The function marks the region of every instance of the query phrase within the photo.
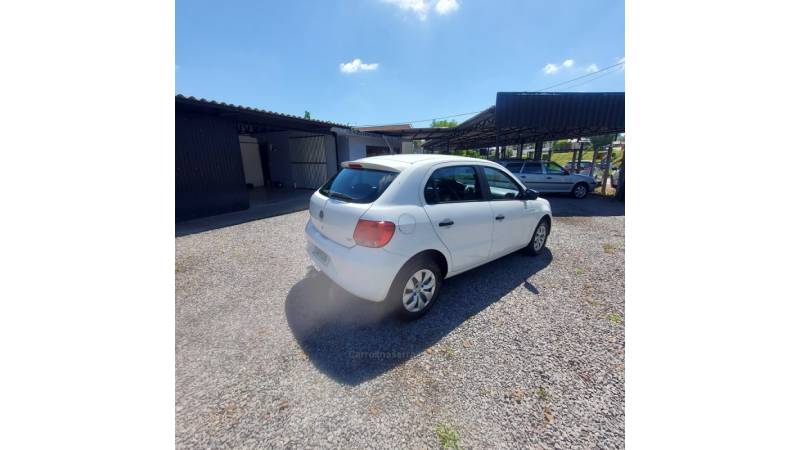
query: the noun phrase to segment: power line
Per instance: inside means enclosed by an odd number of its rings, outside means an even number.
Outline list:
[[[578,77],[547,87],[535,92],[541,92],[566,84],[570,83],[577,80],[596,75],[599,73],[607,71],[612,68],[620,66],[626,63],[623,61],[616,64],[609,66],[603,68],[597,71]]]
[[[568,90],[566,89],[572,89],[576,87],[581,86],[585,84],[590,83],[596,80],[615,73],[619,72],[624,69],[621,67],[619,67],[615,69],[601,74],[595,77],[573,85],[568,86],[562,89]]]
[[[605,67],[594,72],[552,85],[534,92],[541,92],[579,80],[592,76],[596,76],[596,77],[579,84],[568,87],[565,89],[570,89],[588,83],[612,73],[618,72],[619,70],[608,72],[611,69],[624,65],[626,61],[621,61],[621,62]],[[399,121],[385,124],[363,125],[354,125],[354,127],[362,127],[360,128],[397,124],[410,124],[437,120],[476,114],[482,112],[484,110],[450,115],[445,116],[441,116],[434,118],[411,121]],[[597,75],[602,73],[602,75],[598,76]]]

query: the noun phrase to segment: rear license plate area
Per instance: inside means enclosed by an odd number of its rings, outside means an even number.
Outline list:
[[[328,255],[321,250],[315,246],[312,246],[311,253],[313,257],[323,264],[327,266],[329,259]]]

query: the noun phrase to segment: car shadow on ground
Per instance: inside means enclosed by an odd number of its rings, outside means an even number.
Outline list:
[[[384,303],[375,303],[360,299],[344,291],[324,275],[311,269],[306,277],[291,288],[285,303],[286,318],[293,335],[311,361],[319,370],[338,382],[354,385],[373,379],[429,348],[465,321],[521,285],[533,294],[539,295],[532,276],[552,262],[552,254],[547,250],[535,257],[519,252],[507,256],[447,280],[437,302],[425,316],[415,321],[402,321],[390,312]]]
[[[591,194],[582,199],[576,199],[567,194],[545,193],[540,196],[546,199],[550,202],[552,211],[554,217],[597,216],[625,216],[625,203],[617,200],[612,197],[604,197],[600,195]]]

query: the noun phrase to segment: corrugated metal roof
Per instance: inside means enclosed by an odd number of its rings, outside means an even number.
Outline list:
[[[431,133],[430,140],[424,144],[425,148],[443,149],[449,146],[451,149],[488,147],[497,145],[507,145],[581,137],[624,132],[624,92],[592,93],[497,92],[496,106],[490,107],[456,127]],[[399,132],[407,138],[419,138],[420,131],[408,130]]]
[[[532,92],[498,92],[496,100],[496,127],[500,130],[517,127],[530,127],[544,133],[558,133],[562,130],[596,130],[603,133],[624,130],[625,118],[625,92],[586,93],[558,92],[554,93]]]
[[[357,130],[362,131],[366,131],[370,132],[377,131],[396,131],[400,130],[409,129],[413,127],[409,124],[392,124],[388,125],[371,126],[363,127],[358,127]]]
[[[273,119],[277,118],[287,120],[304,122],[308,125],[347,128],[351,128],[347,125],[324,120],[308,119],[298,116],[287,114],[261,109],[211,100],[178,94],[175,96],[176,104],[225,110],[232,112],[236,112],[253,116],[261,116],[265,119]]]

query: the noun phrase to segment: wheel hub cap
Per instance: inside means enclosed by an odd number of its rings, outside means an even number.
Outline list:
[[[410,312],[417,312],[423,309],[430,303],[436,288],[436,279],[432,271],[425,269],[421,269],[413,274],[406,284],[403,293],[402,299],[404,308]]]
[[[534,238],[534,249],[537,251],[541,249],[543,245],[546,238],[546,226],[542,223],[536,230]]]

